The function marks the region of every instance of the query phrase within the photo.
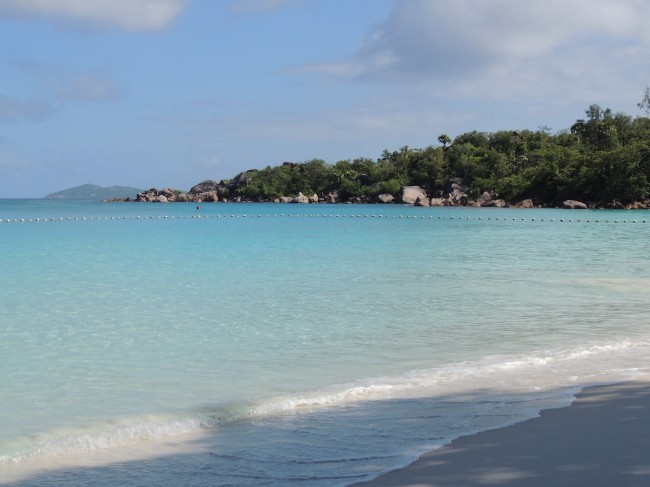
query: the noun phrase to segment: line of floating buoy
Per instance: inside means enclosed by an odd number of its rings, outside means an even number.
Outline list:
[[[254,215],[242,214],[234,214],[226,215],[222,214],[204,215],[199,214],[185,215],[157,215],[143,216],[139,215],[129,216],[79,216],[35,218],[0,218],[0,223],[39,223],[44,222],[85,221],[133,220],[190,219],[215,219],[228,218],[233,219],[258,218],[276,218],[280,217],[291,218],[337,218],[376,219],[405,219],[412,220],[433,219],[434,215],[410,215],[356,214],[282,214],[258,214]],[[489,217],[479,217],[438,215],[436,219],[443,220],[455,220],[455,219],[471,221],[506,221],[555,222],[555,218],[545,219],[527,218]],[[566,219],[562,218],[556,221],[563,223],[646,223],[649,220],[625,219],[621,220],[617,219]]]

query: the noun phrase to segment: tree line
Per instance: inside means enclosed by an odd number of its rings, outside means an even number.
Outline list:
[[[246,184],[237,187],[230,196],[252,201],[268,201],[283,196],[294,196],[299,193],[324,195],[336,193],[340,200],[374,201],[379,194],[391,194],[397,197],[402,187],[416,185],[422,187],[431,197],[443,195],[453,182],[461,182],[470,198],[476,198],[487,191],[510,202],[531,198],[538,205],[557,205],[567,199],[576,199],[600,206],[644,200],[650,193],[650,117],[635,117],[593,104],[585,112],[585,117],[577,120],[568,129],[553,133],[546,126],[535,130],[503,130],[495,132],[468,132],[451,139],[446,133],[437,137],[438,144],[422,148],[403,147],[394,151],[384,150],[379,159],[359,158],[330,164],[318,158],[302,163],[285,163],[246,173]],[[650,116],[650,91],[646,88],[644,100],[637,105]]]

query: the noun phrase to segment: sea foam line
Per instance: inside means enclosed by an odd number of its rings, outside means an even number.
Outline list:
[[[547,391],[560,406],[568,404],[581,387],[633,379],[648,372],[650,364],[635,362],[637,357],[648,357],[650,338],[645,340],[623,340],[607,344],[594,344],[566,349],[541,351],[521,356],[494,356],[471,362],[462,362],[428,369],[416,370],[400,375],[361,380],[355,383],[333,386],[303,394],[277,397],[254,403],[204,409],[188,413],[185,417],[170,418],[166,417],[123,420],[118,425],[107,423],[94,426],[87,431],[45,434],[29,448],[20,452],[0,456],[0,465],[23,463],[35,460],[71,456],[132,445],[178,438],[184,435],[198,434],[236,422],[275,417],[282,415],[307,413],[373,401],[427,397],[455,397],[480,398],[487,384],[497,384],[489,389],[492,398],[500,393],[537,394]],[[631,364],[613,367],[610,375],[593,371],[593,359],[606,360],[617,354],[635,351]]]

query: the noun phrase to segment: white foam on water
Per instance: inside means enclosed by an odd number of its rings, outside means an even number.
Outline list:
[[[278,397],[252,404],[241,404],[228,407],[205,407],[200,410],[170,417],[123,418],[73,431],[55,431],[40,435],[20,452],[0,456],[0,469],[13,479],[32,475],[36,472],[73,466],[95,466],[135,459],[157,457],[208,448],[200,439],[207,434],[219,436],[219,428],[285,416],[312,415],[324,412],[336,416],[338,410],[391,401],[430,400],[438,416],[445,418],[439,426],[439,437],[434,443],[412,444],[409,459],[459,436],[506,425],[536,416],[542,408],[568,406],[581,387],[633,379],[649,372],[650,340],[622,340],[614,343],[593,344],[575,348],[541,351],[531,355],[486,357],[478,361],[464,362],[428,369],[411,371],[407,374],[374,378],[300,394]],[[5,441],[4,450],[10,446]]]

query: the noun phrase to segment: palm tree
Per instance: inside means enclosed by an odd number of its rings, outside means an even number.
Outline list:
[[[443,149],[446,148],[447,144],[451,143],[451,139],[447,134],[443,134],[438,137],[438,142],[442,144],[443,145]]]
[[[650,88],[646,87],[643,100],[639,103],[637,105],[639,108],[645,110],[650,116]]]

